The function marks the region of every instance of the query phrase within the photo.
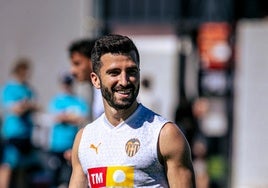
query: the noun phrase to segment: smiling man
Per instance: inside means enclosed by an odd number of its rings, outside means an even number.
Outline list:
[[[134,43],[128,37],[119,35],[106,35],[97,40],[92,51],[93,72],[91,74],[91,81],[95,88],[100,89],[102,94],[105,113],[97,119],[79,131],[76,137],[72,152],[72,164],[73,170],[70,182],[70,188],[90,187],[92,188],[107,187],[155,187],[188,188],[195,187],[195,183],[189,145],[177,125],[159,115],[137,102],[136,98],[139,92],[140,82],[140,66],[139,53]]]

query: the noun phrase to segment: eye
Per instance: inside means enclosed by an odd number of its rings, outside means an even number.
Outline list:
[[[138,69],[134,68],[133,69],[129,69],[127,72],[128,75],[132,76],[136,76],[138,73],[139,72]]]
[[[79,61],[75,61],[74,60],[73,65],[78,66],[80,65],[80,62]]]
[[[111,70],[107,72],[110,76],[116,76],[120,74],[120,71],[118,70]]]

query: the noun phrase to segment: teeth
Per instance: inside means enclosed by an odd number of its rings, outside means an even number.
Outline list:
[[[131,90],[129,89],[125,90],[118,90],[117,92],[121,94],[126,94],[130,93]]]

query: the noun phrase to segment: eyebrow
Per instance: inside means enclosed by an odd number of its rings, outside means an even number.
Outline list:
[[[136,65],[132,65],[134,66],[127,67],[126,70],[138,70],[139,72],[140,68]],[[106,70],[106,73],[108,73],[112,71],[122,70],[120,68],[114,67],[115,68],[110,68]]]

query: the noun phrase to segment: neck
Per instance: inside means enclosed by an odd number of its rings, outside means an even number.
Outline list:
[[[104,101],[105,109],[105,113],[106,117],[110,123],[114,126],[116,126],[122,122],[123,121],[127,119],[130,115],[134,113],[134,112],[137,108],[138,107],[138,103],[136,101],[127,109],[123,109],[121,110],[115,109],[110,106],[105,102]]]

